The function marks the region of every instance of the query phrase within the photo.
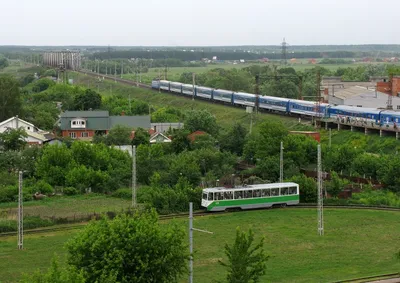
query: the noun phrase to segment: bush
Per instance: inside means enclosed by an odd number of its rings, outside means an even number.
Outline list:
[[[80,193],[81,192],[77,189],[73,187],[67,187],[63,189],[63,194],[69,196],[76,195]]]
[[[111,195],[114,197],[125,199],[131,199],[132,197],[132,190],[127,188],[122,188],[117,190]]]
[[[0,203],[3,202],[12,202],[17,200],[18,198],[18,187],[14,186],[8,186],[6,187],[0,187]]]
[[[24,218],[24,229],[32,229],[41,227],[45,227],[54,225],[53,221],[47,219],[43,219],[38,216],[27,216],[25,217]]]
[[[17,231],[17,221],[13,220],[0,220],[0,233],[10,232]]]
[[[43,194],[52,194],[54,191],[53,187],[49,184],[43,180],[40,180],[34,185],[35,191]]]

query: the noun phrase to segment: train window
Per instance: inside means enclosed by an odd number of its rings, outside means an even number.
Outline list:
[[[247,198],[252,198],[253,197],[252,194],[252,190],[247,190],[245,191],[244,192],[244,196],[242,197]]]
[[[279,194],[279,188],[275,188],[271,189],[271,196],[278,196]]]
[[[222,192],[217,192],[219,193],[215,193],[215,200],[223,200],[224,198],[224,196]]]
[[[234,193],[234,197],[235,199],[239,199],[243,198],[243,191],[235,191]]]
[[[214,200],[213,195],[213,193],[208,193],[208,199],[209,201],[213,201]]]
[[[233,199],[233,192],[231,191],[227,191],[229,192],[224,192],[224,199],[229,199],[227,200],[232,199]]]
[[[207,193],[203,193],[203,199],[206,200],[207,200]]]
[[[289,188],[281,188],[281,195],[288,195],[289,193]]]
[[[294,195],[292,194],[297,194],[297,187],[292,187],[290,188],[289,189],[289,194]]]
[[[253,197],[260,197],[261,195],[261,190],[254,190],[253,193]]]

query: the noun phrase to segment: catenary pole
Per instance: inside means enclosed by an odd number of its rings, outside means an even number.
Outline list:
[[[23,173],[22,171],[19,171],[19,181],[18,200],[18,243],[17,245],[19,250],[23,249],[23,189],[22,185],[23,177],[22,179]]]
[[[136,208],[137,206],[136,193],[136,147],[137,146],[133,145],[132,150],[132,204],[133,208]]]

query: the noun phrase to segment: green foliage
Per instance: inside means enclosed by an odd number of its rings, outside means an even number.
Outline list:
[[[190,131],[182,129],[175,131],[173,135],[172,136],[171,148],[174,153],[178,154],[186,150],[190,150],[192,146],[191,143],[191,142],[188,138],[189,133],[190,135]]]
[[[43,76],[47,76],[56,77],[57,75],[57,73],[55,69],[49,69],[45,71],[43,75]]]
[[[102,109],[109,111],[110,115],[121,115],[122,111],[127,115],[145,115],[149,113],[149,106],[146,102],[134,99],[132,99],[129,103],[129,99],[121,96],[122,95],[115,95],[111,96],[103,97],[102,102]]]
[[[10,75],[0,75],[0,121],[3,121],[17,115],[21,114],[22,102],[20,96],[19,86],[19,82]]]
[[[39,180],[34,186],[35,193],[36,192],[38,192],[44,194],[50,194],[54,192],[54,190],[52,186],[43,180]]]
[[[67,187],[63,189],[63,194],[69,196],[76,195],[80,193],[80,191],[73,187]]]
[[[198,131],[204,131],[214,136],[217,135],[219,130],[216,122],[216,118],[211,113],[206,110],[190,110],[186,112],[185,117],[184,124],[184,128],[191,132]]]
[[[297,85],[291,80],[287,79],[283,79],[279,80],[270,80],[265,83],[261,86],[261,93],[264,95],[280,97],[291,98],[298,98],[299,94],[299,90]]]
[[[380,190],[369,190],[367,189],[360,193],[353,193],[352,196],[351,202],[354,203],[366,205],[377,206],[381,206],[400,207],[400,195],[390,191]]]
[[[219,261],[222,266],[226,267],[228,273],[226,279],[228,283],[254,283],[261,282],[260,279],[265,274],[267,266],[266,263],[269,257],[265,252],[263,247],[264,243],[264,239],[261,239],[259,243],[253,244],[255,238],[251,228],[248,233],[243,232],[237,227],[235,241],[232,246],[225,244],[225,252],[228,262],[226,263]]]
[[[153,123],[171,122],[180,122],[181,120],[182,114],[179,110],[168,107],[162,107],[151,113],[151,119]]]
[[[135,133],[134,137],[132,141],[132,145],[138,146],[142,144],[146,145],[149,144],[150,139],[150,135],[147,130],[146,130],[142,128],[137,128],[135,132]]]
[[[9,129],[6,131],[2,133],[0,133],[0,146],[6,151],[18,151],[22,150],[25,146],[27,142],[26,141],[27,135],[26,131],[22,128],[18,128],[20,129]]]
[[[91,89],[87,89],[82,93],[78,93],[74,98],[74,109],[77,110],[88,110],[92,109],[93,110],[100,109],[102,101],[101,96],[101,95]]]
[[[304,175],[296,175],[298,176],[293,176],[290,180],[290,181],[298,184],[299,185],[300,197],[300,202],[303,203],[316,203],[317,201],[317,186],[316,182],[313,178],[309,178]]]
[[[0,69],[2,69],[9,66],[9,62],[8,59],[0,55]]]
[[[50,87],[56,84],[55,83],[53,80],[47,78],[43,78],[34,82],[32,86],[32,91],[37,93],[40,92],[47,90]]]
[[[0,203],[7,202],[12,202],[17,200],[18,196],[18,188],[15,184],[14,186],[0,186]]]
[[[24,274],[24,276],[20,283],[85,283],[85,281],[82,272],[79,272],[74,269],[70,267],[60,267],[59,258],[56,256],[54,256],[51,263],[51,268],[50,266],[45,274],[43,271],[39,270],[31,274]]]
[[[117,190],[111,195],[114,197],[126,199],[132,199],[132,189],[124,188],[122,188]]]
[[[120,215],[112,220],[104,219],[90,223],[78,235],[66,244],[69,253],[68,263],[77,269],[82,271],[86,282],[99,282],[106,278],[112,278],[114,282],[177,282],[180,276],[184,273],[187,259],[184,230],[175,225],[159,225],[157,215],[154,211],[148,212],[135,212],[131,215]]]
[[[126,126],[120,125],[115,125],[109,132],[105,139],[105,143],[108,145],[127,145],[131,144],[131,140],[130,138],[132,130],[132,129]]]
[[[337,197],[338,195],[345,187],[349,182],[347,180],[343,179],[341,179],[337,173],[333,171],[331,173],[331,180],[325,183],[326,189],[329,194],[333,197]]]
[[[234,126],[220,138],[220,146],[221,150],[226,150],[236,154],[239,156],[243,155],[242,154],[244,145],[246,141],[247,130],[240,124],[234,124]]]

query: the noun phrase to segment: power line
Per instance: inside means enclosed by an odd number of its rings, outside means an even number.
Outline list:
[[[287,44],[285,40],[285,38],[283,38],[283,42],[281,44],[282,54],[281,58],[281,62],[283,65],[287,65]]]

